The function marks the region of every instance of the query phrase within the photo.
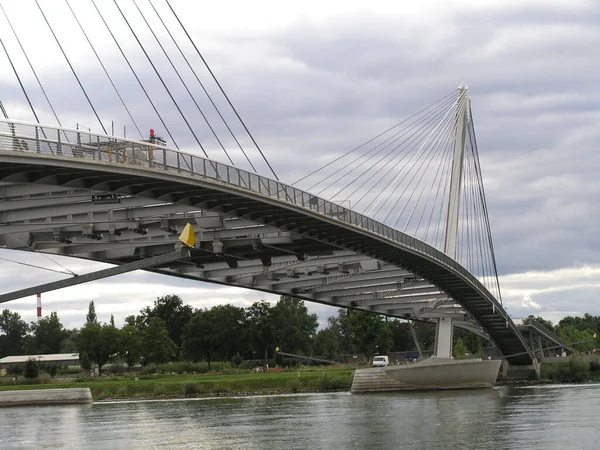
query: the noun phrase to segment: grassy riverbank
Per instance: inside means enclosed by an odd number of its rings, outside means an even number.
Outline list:
[[[16,385],[11,383],[0,385],[0,390],[90,387],[94,401],[114,399],[184,398],[189,397],[272,394],[307,392],[322,392],[344,390],[349,390],[352,383],[353,371],[343,367],[314,370],[288,371],[261,373],[186,375],[139,375],[131,374],[120,376],[105,376],[94,378],[83,378],[76,381],[67,379],[47,380],[33,384],[20,384]]]

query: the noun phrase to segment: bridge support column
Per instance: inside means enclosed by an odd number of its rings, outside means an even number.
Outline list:
[[[435,344],[435,357],[442,358],[452,358],[453,329],[453,320],[450,318],[439,317],[437,321]]]
[[[462,177],[464,158],[465,140],[468,118],[469,106],[468,87],[464,84],[459,87],[457,99],[457,106],[455,127],[454,134],[454,147],[447,218],[444,251],[449,256],[456,259],[458,242],[459,215],[460,199],[462,183]],[[435,351],[435,356],[441,358],[452,358],[453,323],[451,318],[446,318],[440,317],[437,321]]]

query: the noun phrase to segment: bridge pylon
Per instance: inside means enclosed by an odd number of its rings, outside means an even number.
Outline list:
[[[451,176],[444,248],[444,253],[456,260],[457,253],[459,213],[465,151],[465,137],[469,119],[470,101],[467,84],[463,83],[459,88],[456,101],[457,105],[454,132],[454,149]],[[437,322],[434,356],[440,358],[452,358],[453,328],[453,319],[449,317],[438,317]]]

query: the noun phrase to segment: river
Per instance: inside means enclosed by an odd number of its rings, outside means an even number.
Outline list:
[[[341,393],[161,401],[142,401],[97,403],[91,406],[21,407],[0,409],[0,449],[58,448],[77,449],[314,449],[545,449],[600,449],[600,384],[584,385],[551,385],[524,387],[498,387],[488,390],[475,390],[373,394],[359,394]]]

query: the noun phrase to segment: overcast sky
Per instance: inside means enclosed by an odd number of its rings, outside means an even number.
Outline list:
[[[283,182],[291,182],[456,89],[465,80],[469,87],[504,303],[513,319],[537,314],[556,322],[566,315],[600,314],[600,239],[596,231],[599,214],[600,131],[600,3],[596,0],[491,0],[359,2],[275,1],[192,2],[172,0],[173,6]],[[260,299],[274,300],[272,296],[237,288],[190,282],[141,272],[43,294],[44,312],[56,310],[67,327],[82,326],[89,301],[94,299],[100,320],[108,320],[112,312],[118,324],[161,295],[176,293],[196,308],[225,303],[247,306]],[[64,126],[101,129],[33,0],[3,1],[4,6]],[[137,132],[63,1],[39,0],[108,131],[113,120],[117,133],[135,137]],[[143,132],[152,127],[167,135],[89,0],[70,2]],[[111,0],[96,2],[162,114],[179,147],[198,154],[199,149]],[[0,13],[0,36],[10,53],[43,123],[57,124],[5,20]],[[186,95],[130,0],[118,0],[120,6],[173,90],[184,99]],[[5,55],[0,50],[0,98],[12,118],[34,120]],[[7,291],[62,277],[52,273],[0,261],[0,285]],[[163,0],[152,1],[220,106],[225,104]],[[182,101],[182,109],[203,139],[212,158],[223,160],[191,101]],[[35,297],[3,304],[29,321],[35,319]],[[169,39],[147,0],[136,1],[164,43]],[[99,264],[62,258],[58,261],[78,273],[105,267]],[[23,255],[2,251],[0,256],[52,266],[42,255]],[[318,305],[309,306],[323,321],[336,310]],[[185,63],[171,44],[168,49],[176,66],[185,69]],[[189,70],[183,77],[207,104]],[[262,174],[270,174],[256,152],[251,155]],[[245,167],[239,154],[231,150],[237,164]]]

